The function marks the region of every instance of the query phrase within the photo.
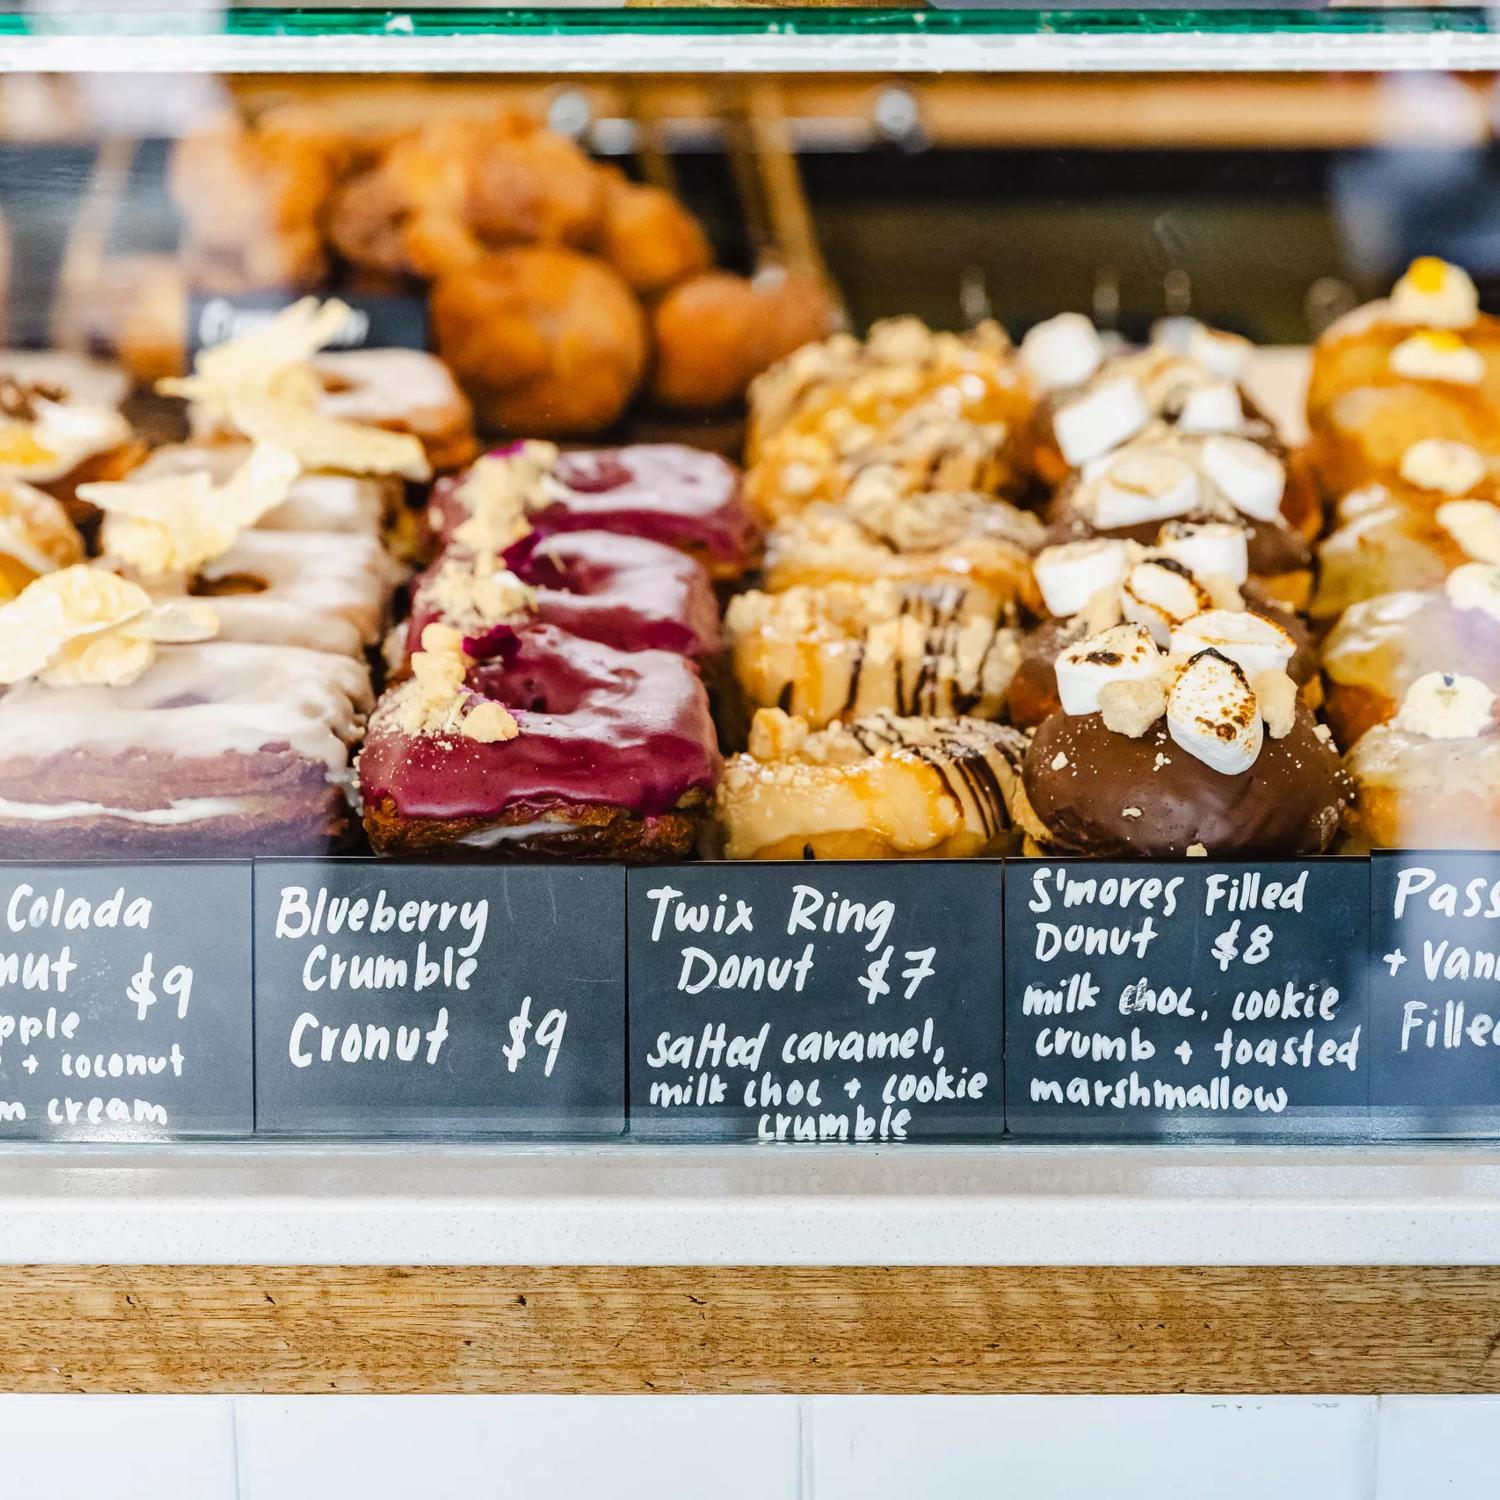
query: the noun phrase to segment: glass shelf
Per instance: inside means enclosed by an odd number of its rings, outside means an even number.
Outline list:
[[[468,6],[399,10],[370,7],[231,7],[226,11],[183,5],[120,10],[101,4],[0,16],[0,71],[145,72],[755,73],[760,72],[1218,72],[1484,70],[1500,67],[1500,27],[1486,10],[1474,8],[1024,10],[1016,9],[686,8],[511,8]]]

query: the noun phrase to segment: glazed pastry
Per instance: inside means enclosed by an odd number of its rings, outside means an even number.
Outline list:
[[[1305,608],[1312,585],[1312,554],[1304,538],[1286,522],[1282,510],[1287,481],[1285,466],[1268,450],[1241,437],[1213,435],[1201,437],[1151,430],[1091,465],[1058,493],[1047,510],[1051,542],[1059,543],[1103,536],[1152,543],[1164,522],[1235,524],[1246,533],[1248,573],[1263,594],[1295,610]]]
[[[415,436],[421,441],[429,463],[434,471],[453,470],[471,461],[477,452],[471,406],[442,360],[419,350],[390,348],[324,352],[308,362],[323,391],[314,404],[318,414],[333,419]]]
[[[444,541],[472,519],[476,527],[462,540],[477,550],[503,551],[528,526],[543,535],[580,530],[604,530],[642,537],[681,549],[699,561],[716,581],[737,578],[753,563],[758,540],[742,500],[739,476],[733,466],[714,454],[670,443],[561,453],[550,443],[526,443],[489,453],[462,475],[437,481],[432,492],[428,515],[433,529]]]
[[[1019,655],[1019,633],[1003,625],[993,597],[955,583],[833,583],[818,587],[796,587],[779,594],[744,593],[731,600],[724,624],[735,677],[749,707],[778,707],[817,730],[836,720],[857,720],[881,710],[904,716],[997,718]]]
[[[0,479],[0,602],[12,598],[27,585],[47,573],[82,562],[86,553],[83,541],[61,502],[21,481]]]
[[[694,847],[721,769],[705,692],[694,668],[682,656],[658,651],[621,652],[541,626],[487,642],[493,654],[480,664],[465,654],[459,632],[443,625],[428,625],[409,679],[387,693],[376,708],[358,764],[367,833],[377,853],[424,854],[435,851],[488,857],[554,855],[639,862],[678,859]]]
[[[884,469],[870,469],[858,478],[842,506],[813,505],[778,522],[767,535],[764,568],[765,587],[777,592],[799,585],[820,585],[839,580],[854,582],[932,582],[950,580],[967,587],[983,589],[1008,616],[1041,608],[1032,573],[1031,556],[1045,541],[1045,529],[1033,514],[978,494],[936,492],[905,496],[899,476]]]
[[[854,476],[868,464],[884,464],[905,493],[935,490],[1013,493],[1021,487],[1022,436],[1031,411],[1031,395],[1004,332],[990,323],[962,335],[933,332],[913,318],[876,323],[864,344],[845,334],[805,347],[757,379],[752,387],[746,487],[754,512],[769,522],[819,501],[842,501]]]
[[[415,584],[405,652],[417,649],[425,626],[436,621],[459,629],[471,654],[483,655],[479,640],[499,625],[531,620],[622,650],[667,650],[707,663],[720,647],[718,612],[711,584],[701,566],[678,550],[642,538],[601,531],[578,531],[543,537],[533,531],[498,555],[481,555],[459,546],[451,547]]]
[[[539,246],[504,251],[443,276],[432,288],[430,309],[437,350],[471,395],[481,424],[488,429],[513,434],[546,436],[593,433],[616,422],[639,387],[648,361],[646,316],[633,293],[616,272],[602,262],[561,247]]]
[[[1358,506],[1354,496],[1346,497],[1343,513],[1349,516],[1318,545],[1319,583],[1308,612],[1316,619],[1333,619],[1360,601],[1395,592],[1428,591],[1440,588],[1451,571],[1468,562],[1500,562],[1500,507],[1483,500],[1446,500],[1429,509],[1403,505],[1376,488],[1365,492]]]
[[[651,315],[654,350],[652,393],[660,404],[681,411],[710,411],[739,401],[757,376],[806,345],[826,338],[840,325],[839,307],[824,281],[805,271],[770,266],[750,279],[722,271],[707,271],[677,285],[660,300]]]
[[[22,388],[37,388],[40,393],[64,404],[73,403],[86,408],[118,409],[129,395],[130,381],[125,371],[115,364],[61,351],[0,349],[0,386],[13,385]]]
[[[76,396],[66,380],[70,364],[54,363],[56,379],[46,376],[47,365],[13,355],[0,357],[0,480],[22,480],[64,502],[76,523],[92,520],[88,506],[77,502],[77,487],[84,482],[120,478],[142,460],[146,450],[116,406],[91,399],[115,388],[112,380],[84,361],[74,369],[91,400]],[[32,370],[32,375],[2,373],[5,366],[17,371]]]
[[[1013,815],[1037,853],[1108,858],[1207,855],[1214,857],[1306,855],[1327,851],[1337,833],[1350,790],[1328,731],[1316,723],[1267,641],[1226,641],[1173,658],[1162,653],[1145,625],[1122,625],[1075,643],[1057,659],[1060,711],[1041,723],[1027,751]],[[1290,640],[1280,643],[1281,661],[1289,660]]]
[[[1390,298],[1368,304],[1334,323],[1315,344],[1307,403],[1310,456],[1326,493],[1334,496],[1395,475],[1404,452],[1423,439],[1463,443],[1496,461],[1500,456],[1500,321],[1479,311],[1477,290],[1466,273],[1433,257],[1421,257],[1397,283]]]
[[[1500,688],[1500,568],[1488,563],[1472,562],[1460,565],[1446,578],[1440,591],[1387,593],[1359,602],[1344,612],[1323,644],[1323,670],[1328,683],[1324,710],[1339,743],[1348,749],[1369,729],[1394,717],[1406,693],[1417,680],[1438,671],[1474,678],[1492,688]]]
[[[1033,567],[1045,605],[1053,616],[1025,634],[1006,702],[1010,723],[1033,729],[1060,709],[1056,664],[1058,656],[1082,639],[1123,622],[1146,625],[1159,646],[1183,653],[1210,646],[1231,651],[1257,641],[1293,680],[1313,708],[1319,699],[1316,654],[1308,628],[1293,614],[1258,594],[1247,583],[1247,551],[1245,533],[1232,524],[1164,522],[1153,549],[1120,539],[1098,538],[1043,549]]]
[[[90,859],[113,856],[326,852],[341,843],[349,827],[346,797],[338,784],[371,699],[364,664],[339,656],[284,647],[230,643],[192,644],[214,633],[213,612],[197,601],[155,601],[139,586],[96,567],[80,565],[44,576],[0,609],[0,680],[11,685],[0,700],[0,854],[7,858]]]
[[[253,522],[257,530],[350,534],[378,537],[386,520],[401,502],[402,485],[395,476],[360,476],[325,473],[301,473],[292,482],[286,499]],[[128,476],[133,483],[203,472],[217,485],[225,482],[247,459],[252,449],[248,443],[224,442],[210,445],[170,444],[155,448],[148,459]]]
[[[159,381],[158,391],[188,399],[190,423],[197,437],[216,440],[232,435],[272,444],[293,454],[304,471],[389,476],[420,482],[432,476],[423,441],[412,431],[399,431],[338,415],[327,406],[345,399],[374,418],[400,402],[389,390],[373,394],[368,384],[355,383],[342,391],[343,378],[316,367],[315,356],[337,337],[352,313],[346,304],[307,297],[287,307],[245,335],[199,352],[190,377]],[[424,425],[431,391],[424,389],[405,407],[411,426]],[[353,368],[368,371],[384,351],[361,351]],[[418,355],[417,367],[429,378],[435,362]],[[393,351],[397,368],[412,368],[402,351]]]
[[[223,639],[307,647],[358,656],[379,640],[400,573],[373,536],[248,529],[265,514],[286,503],[297,472],[296,460],[281,450],[259,446],[217,487],[205,472],[83,487],[83,496],[105,513],[99,539],[108,564],[144,584],[154,597],[211,597]]]
[[[1356,802],[1349,819],[1350,833],[1361,844],[1377,848],[1495,849],[1500,846],[1500,729],[1495,718],[1496,694],[1477,678],[1434,671],[1416,679],[1407,689],[1395,717],[1368,730],[1355,744],[1346,761],[1356,787]]]
[[[726,856],[732,859],[862,859],[981,856],[1003,852],[1013,840],[1006,809],[1025,739],[1012,728],[965,718],[906,718],[880,713],[816,731],[777,709],[761,709],[752,723],[748,753],[733,756],[726,765],[717,800]]]

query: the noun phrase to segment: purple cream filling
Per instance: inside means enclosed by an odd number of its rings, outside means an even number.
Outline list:
[[[548,624],[521,627],[498,626],[473,643],[489,655],[471,670],[468,684],[479,694],[502,702],[517,719],[521,733],[511,740],[485,744],[462,737],[410,736],[376,719],[358,763],[363,794],[370,806],[390,799],[400,817],[442,819],[497,816],[518,806],[546,807],[561,802],[617,806],[648,817],[668,812],[691,789],[713,790],[721,767],[706,695],[694,668],[681,656],[661,651],[622,652],[568,635]]]

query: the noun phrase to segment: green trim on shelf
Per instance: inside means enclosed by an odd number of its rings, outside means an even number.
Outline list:
[[[0,38],[171,38],[182,37],[432,39],[470,36],[667,35],[742,36],[779,35],[855,37],[960,36],[1076,36],[1169,37],[1207,34],[1225,36],[1487,36],[1494,32],[1488,12],[1479,8],[1437,9],[1422,7],[1303,10],[1225,9],[1165,10],[864,9],[835,7],[515,8],[348,9],[337,7],[243,7],[215,17],[191,8],[162,7],[120,11],[102,5],[46,15],[0,14]]]

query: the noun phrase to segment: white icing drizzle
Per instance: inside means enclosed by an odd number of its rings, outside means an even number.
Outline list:
[[[364,424],[381,425],[406,422],[445,408],[456,408],[461,416],[465,401],[445,363],[424,351],[400,348],[375,348],[321,353],[309,362],[315,373],[347,385],[346,389],[326,391],[317,398],[317,410],[325,416]]]
[[[370,680],[364,664],[343,656],[292,647],[219,642],[165,647],[145,673],[128,686],[55,689],[27,681],[0,697],[0,757],[34,757],[41,749],[59,756],[78,749],[109,755],[145,748],[187,759],[210,759],[229,752],[251,754],[279,743],[334,773],[343,769],[371,702]]]
[[[180,826],[239,814],[250,807],[249,800],[236,798],[190,798],[173,800],[166,807],[146,809],[124,809],[87,801],[52,803],[34,803],[14,801],[0,797],[0,819],[16,822],[57,822],[75,819],[94,819],[105,818],[152,826]]]

